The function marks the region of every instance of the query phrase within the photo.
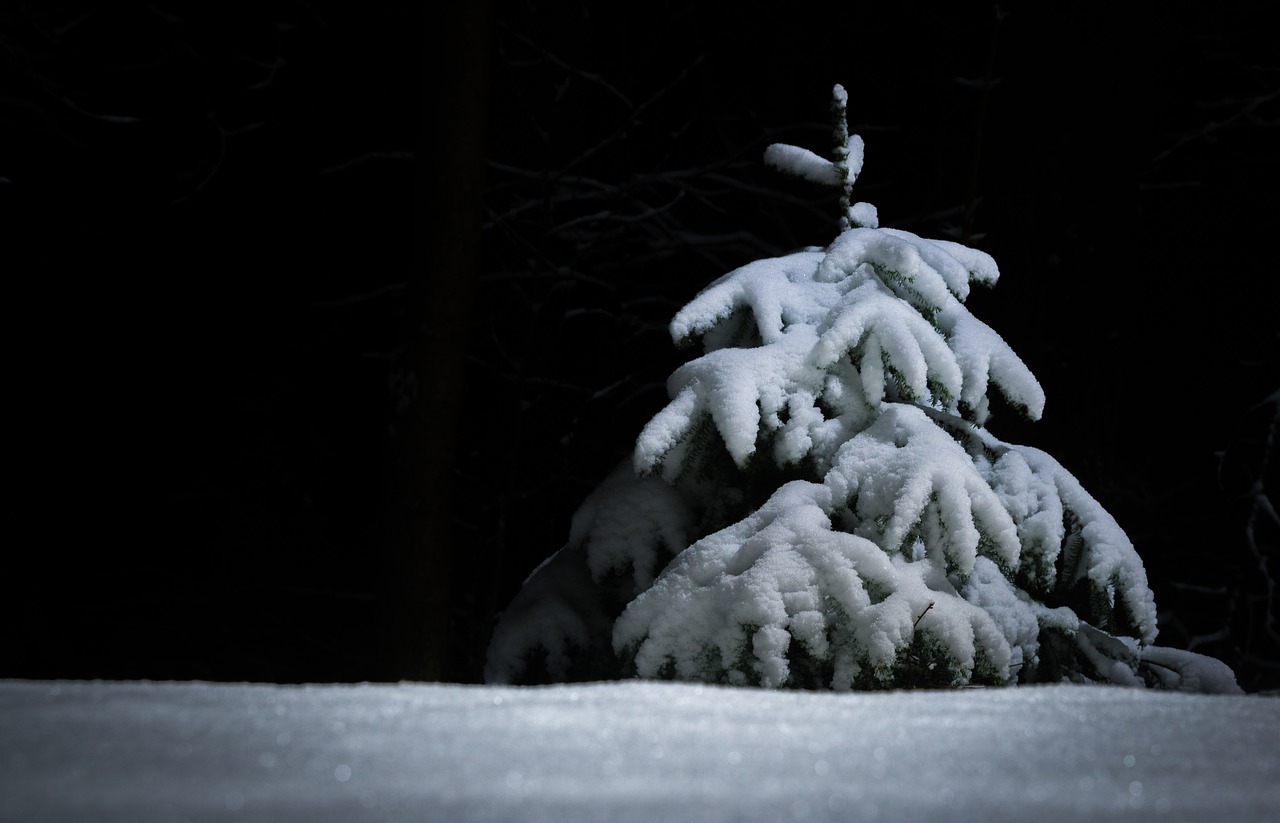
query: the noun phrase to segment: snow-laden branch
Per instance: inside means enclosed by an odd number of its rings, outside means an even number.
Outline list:
[[[1001,683],[1009,680],[1010,648],[998,626],[983,610],[955,596],[939,596],[951,587],[932,565],[891,558],[870,540],[831,528],[832,492],[822,485],[797,480],[780,488],[758,511],[741,522],[701,540],[682,553],[657,583],[630,603],[616,623],[613,636],[615,651],[634,660],[638,675],[774,687],[815,683],[839,690],[887,685],[907,675],[936,679],[939,685],[960,685],[971,681]]]
[[[681,472],[682,446],[705,417],[712,419],[733,460],[742,467],[754,456],[761,433],[806,430],[782,439],[778,456],[790,464],[808,458],[829,467],[838,444],[818,431],[832,419],[819,407],[828,396],[835,401],[858,397],[866,404],[861,418],[868,418],[881,403],[896,399],[920,399],[958,415],[968,408],[978,423],[986,421],[989,387],[994,381],[1005,397],[1035,419],[1043,412],[1044,394],[1034,376],[998,335],[966,310],[961,301],[971,279],[993,283],[999,273],[989,256],[963,246],[925,241],[909,233],[878,229],[848,229],[827,251],[805,251],[746,264],[707,287],[671,320],[671,335],[679,345],[701,338],[706,353],[677,370],[667,383],[672,403],[648,424],[637,441],[636,468],[644,474],[663,464],[662,475],[672,479]],[[831,444],[819,454],[812,451],[817,442]],[[835,369],[845,359],[854,369]]]

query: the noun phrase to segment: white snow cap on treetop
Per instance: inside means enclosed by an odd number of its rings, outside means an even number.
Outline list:
[[[862,170],[865,151],[864,142],[860,135],[848,133],[846,115],[848,96],[843,86],[836,84],[833,90],[833,112],[836,125],[836,145],[833,152],[835,160],[827,160],[807,149],[787,144],[772,144],[765,149],[764,163],[782,171],[812,182],[841,187],[841,227],[858,226],[874,228],[878,226],[878,217],[874,207],[866,203],[850,203],[851,189]]]

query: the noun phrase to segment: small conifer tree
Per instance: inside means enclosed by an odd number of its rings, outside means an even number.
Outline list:
[[[496,626],[485,669],[489,683],[531,683],[641,676],[772,687],[855,689],[989,685],[1068,680],[1213,691],[1238,691],[1232,672],[1216,660],[1156,646],[1156,610],[1142,564],[1122,528],[1061,464],[1040,450],[1001,441],[986,430],[991,389],[1034,420],[1046,402],[1038,381],[1003,339],[963,305],[973,284],[993,286],[999,273],[991,256],[965,246],[880,226],[875,208],[850,196],[863,162],[863,140],[846,132],[846,91],[836,85],[834,161],[789,144],[768,147],[765,162],[802,178],[841,187],[841,232],[831,245],[749,263],[704,288],[670,323],[677,345],[701,347],[701,354],[670,375],[668,404],[641,431],[633,455],[587,498],[573,519],[568,543],[532,574]]]

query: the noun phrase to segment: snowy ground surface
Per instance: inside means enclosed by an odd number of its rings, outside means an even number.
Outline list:
[[[950,692],[800,693],[641,682],[526,688],[412,684],[294,686],[193,683],[0,681],[0,818],[8,823],[32,821],[562,821],[973,821],[1152,820],[1280,821],[1280,698],[1194,695],[1103,687],[1044,686]]]

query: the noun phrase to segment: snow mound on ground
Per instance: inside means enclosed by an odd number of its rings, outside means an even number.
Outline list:
[[[534,688],[410,684],[281,686],[256,684],[0,681],[0,818],[9,823],[169,823],[182,820],[329,823],[404,821],[750,823],[911,820],[1062,823],[1093,820],[1280,821],[1280,699],[1251,696],[1222,697],[1124,688],[1067,686],[873,693],[787,692],[637,681]]]

